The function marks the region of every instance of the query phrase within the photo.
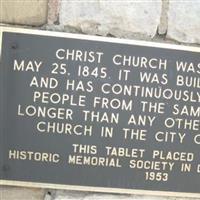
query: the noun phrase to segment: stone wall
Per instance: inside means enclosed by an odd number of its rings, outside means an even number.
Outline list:
[[[83,1],[64,0],[0,0],[0,21],[2,25],[26,27],[38,29],[62,31],[67,32],[87,34],[121,38],[138,39],[188,45],[200,46],[200,0],[120,0],[109,0],[81,0]],[[172,200],[179,199],[183,200],[185,198],[162,197],[126,195],[103,194],[84,192],[77,192],[57,190],[33,189],[1,186],[0,189],[0,199],[5,200],[93,200],[107,199],[124,200]]]

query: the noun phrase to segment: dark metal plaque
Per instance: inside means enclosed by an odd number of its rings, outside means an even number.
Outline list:
[[[110,192],[200,197],[200,53],[200,48],[126,40],[40,31],[7,28],[1,28],[2,38],[1,46],[0,89],[0,134],[1,138],[0,149],[1,154],[0,173],[1,184],[71,189]]]

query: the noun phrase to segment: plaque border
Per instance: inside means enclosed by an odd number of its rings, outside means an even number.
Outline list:
[[[64,38],[79,39],[83,40],[96,41],[112,43],[126,44],[133,45],[141,46],[154,47],[168,49],[181,50],[195,52],[200,52],[200,46],[191,46],[163,43],[148,41],[137,40],[125,39],[113,38],[101,36],[97,36],[71,33],[61,32],[50,31],[34,29],[27,28],[9,27],[0,24],[0,57],[1,59],[2,42],[3,36],[3,32],[8,32],[25,34],[45,36],[48,36]],[[85,186],[75,185],[56,184],[50,183],[35,182],[31,182],[11,180],[6,180],[0,179],[0,185],[14,186],[29,187],[38,188],[59,189],[81,191],[100,192],[109,193],[128,194],[143,195],[162,196],[181,197],[200,198],[200,193],[174,192],[176,191],[164,191],[137,189],[114,188],[106,187]]]

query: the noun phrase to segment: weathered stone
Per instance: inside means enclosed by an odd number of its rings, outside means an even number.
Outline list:
[[[189,198],[183,198],[169,197],[155,196],[151,196],[133,195],[129,195],[111,194],[99,193],[83,192],[67,191],[58,190],[55,194],[54,200],[189,200]],[[191,198],[190,200],[192,200]]]
[[[168,30],[167,37],[181,42],[188,43],[196,43],[200,44],[200,0],[180,1],[176,0],[170,0],[169,2],[168,23]]]
[[[85,0],[81,1],[61,0],[60,17],[60,24],[65,25],[72,26],[77,28],[88,34],[95,34],[104,35],[111,34],[120,37],[130,38],[136,34],[144,34],[148,36],[153,37],[156,33],[160,20],[162,1],[160,0],[139,1],[135,0],[129,1],[107,1],[103,0],[89,1]]]
[[[167,33],[168,23],[168,17],[167,13],[168,15],[169,4],[169,0],[163,0],[162,3],[162,10],[161,14],[160,23],[158,27],[158,33],[161,35],[163,35]]]
[[[57,24],[59,23],[58,19],[60,6],[60,1],[58,0],[49,0],[48,3],[48,24]]]
[[[0,194],[1,200],[43,200],[44,198],[45,190],[41,189],[26,188],[16,187],[11,187],[1,186],[0,189]]]
[[[55,195],[53,194],[54,192],[53,193],[48,191],[47,191],[44,197],[44,200],[53,200]]]
[[[57,190],[55,194],[55,196],[54,200],[83,200],[88,194],[87,192],[69,191],[61,190]]]
[[[41,25],[45,23],[46,23],[47,15],[47,6],[48,0],[36,0],[38,1],[32,0],[0,0],[1,9],[0,12],[0,22],[14,24],[33,25]]]

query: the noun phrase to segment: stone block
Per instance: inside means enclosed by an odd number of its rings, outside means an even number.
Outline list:
[[[168,22],[168,29],[167,36],[168,38],[176,40],[180,42],[189,43],[196,43],[200,44],[200,0],[181,1],[175,0],[169,0]]]
[[[45,190],[41,189],[28,188],[14,187],[1,186],[0,188],[1,200],[43,200],[45,195]]]
[[[45,24],[47,19],[47,8],[48,0],[0,0],[1,9],[0,14],[0,22],[3,23],[15,24],[28,25],[32,25],[37,26]]]
[[[99,0],[89,1],[85,0],[79,1],[61,0],[60,5],[60,25],[72,26],[82,30],[85,33],[89,34],[93,34],[104,35],[111,34],[117,37],[130,38],[136,34],[139,35],[139,34],[148,36],[152,37],[156,34],[157,28],[160,22],[160,17],[162,4],[162,0],[137,1],[139,0],[125,1],[111,1]]]

